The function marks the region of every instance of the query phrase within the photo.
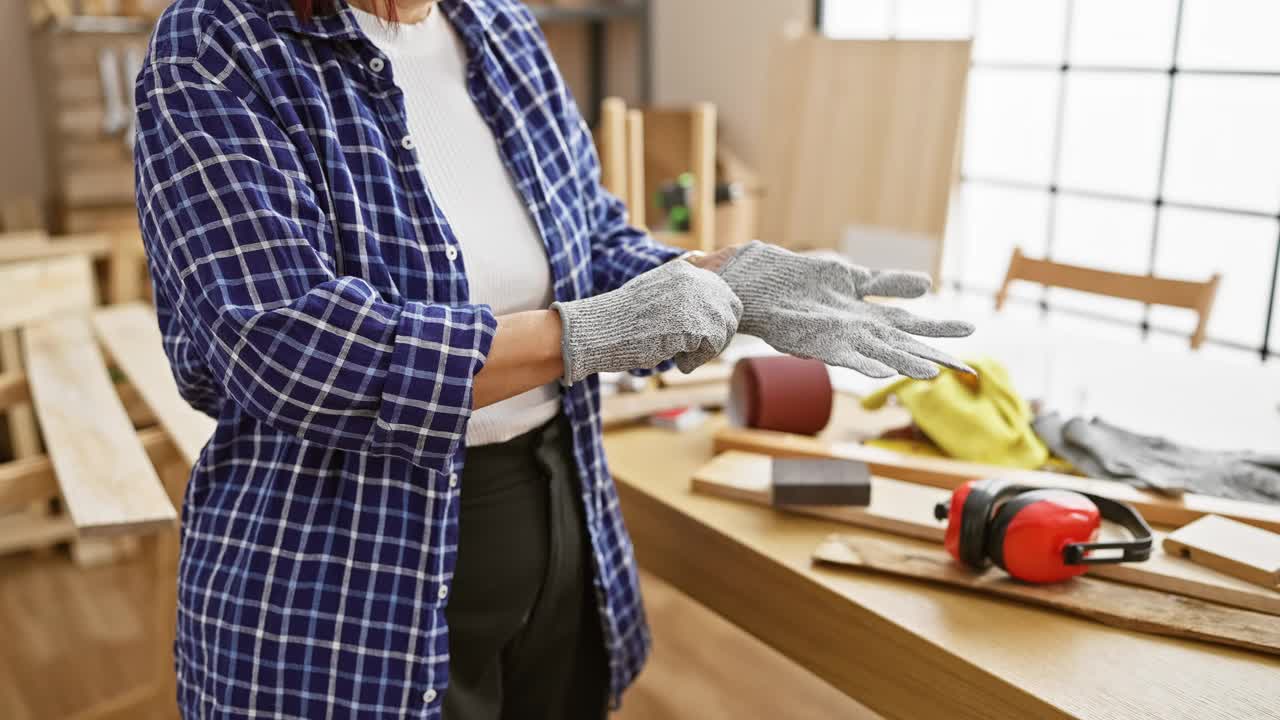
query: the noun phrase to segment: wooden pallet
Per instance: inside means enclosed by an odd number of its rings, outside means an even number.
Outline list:
[[[140,303],[94,310],[91,258],[80,254],[24,263],[0,264],[0,328],[12,328],[14,368],[0,375],[0,414],[25,406],[43,442],[24,457],[0,464],[0,553],[34,550],[69,542],[85,553],[103,553],[122,541],[136,547],[143,565],[154,569],[157,579],[142,615],[156,620],[148,635],[155,638],[154,669],[147,668],[149,682],[75,715],[79,717],[132,717],[172,685],[171,642],[175,584],[159,580],[172,574],[169,564],[177,548],[177,514],[173,504],[215,422],[185,405],[166,363],[153,309]],[[113,375],[122,369],[129,380],[122,383]],[[138,429],[138,421],[160,425]]]

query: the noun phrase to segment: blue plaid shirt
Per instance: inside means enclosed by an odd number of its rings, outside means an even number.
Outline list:
[[[456,238],[423,181],[392,64],[361,33],[349,9],[301,23],[284,0],[178,0],[161,17],[138,85],[137,198],[167,355],[185,399],[219,421],[191,476],[184,508],[176,660],[181,708],[187,717],[437,717],[449,676],[445,605],[458,545],[458,487],[475,375],[483,366],[497,325],[490,307],[468,303],[468,280]],[[607,291],[677,255],[628,225],[620,202],[602,190],[592,141],[530,12],[515,0],[442,0],[443,9],[468,48],[467,88],[500,145],[500,153],[545,242],[557,299],[564,302]],[[643,664],[649,643],[629,543],[602,450],[597,382],[593,379],[563,390],[563,410],[571,422],[615,699]]]

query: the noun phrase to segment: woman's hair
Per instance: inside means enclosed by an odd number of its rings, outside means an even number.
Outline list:
[[[336,0],[291,0],[295,13],[304,21],[310,21],[315,14],[325,14],[333,11]],[[381,4],[385,10],[385,17],[391,22],[396,22],[397,16],[397,9],[395,0],[373,0],[376,4]]]

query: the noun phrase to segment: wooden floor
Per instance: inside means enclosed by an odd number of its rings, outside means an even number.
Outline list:
[[[74,717],[96,703],[142,689],[147,669],[172,642],[145,636],[154,625],[145,619],[147,567],[140,559],[92,569],[80,569],[69,560],[64,549],[39,554],[27,553],[0,558],[0,718],[7,720],[45,720]],[[702,720],[771,718],[876,718],[872,713],[754,639],[655,578],[644,577],[644,593],[654,634],[655,654],[635,686],[627,694],[617,720]],[[141,720],[167,720],[177,717],[172,684],[161,691],[149,712],[127,716]]]

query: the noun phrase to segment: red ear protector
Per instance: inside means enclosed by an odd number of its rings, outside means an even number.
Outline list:
[[[949,504],[942,501],[935,508],[935,518],[949,520],[944,545],[956,560],[975,569],[984,569],[991,561],[1014,577],[1030,583],[1048,583],[1062,581],[1084,573],[1091,564],[1143,561],[1149,558],[1152,545],[1152,531],[1142,517],[1129,505],[1098,496],[1058,489],[1034,489],[995,479],[968,481],[953,493]],[[1095,542],[1102,518],[1121,525],[1134,536],[1131,541]],[[1097,554],[1099,550],[1120,550],[1120,554]]]

